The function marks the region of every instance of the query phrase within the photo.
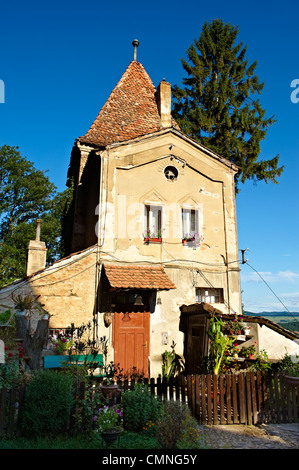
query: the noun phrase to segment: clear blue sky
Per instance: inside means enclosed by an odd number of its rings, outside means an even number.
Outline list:
[[[215,0],[211,2],[191,0],[185,3],[177,0],[143,2],[54,0],[50,2],[30,1],[24,2],[12,0],[1,4],[0,55],[0,78],[5,84],[5,103],[0,103],[0,145],[19,146],[20,152],[42,170],[48,170],[50,179],[60,191],[64,189],[70,154],[75,139],[86,132],[133,57],[132,39],[139,38],[138,59],[144,66],[156,87],[163,77],[172,84],[180,84],[184,73],[180,60],[193,40],[199,37],[204,22],[219,18],[239,27],[238,41],[246,44],[249,63],[258,60],[256,72],[265,85],[261,98],[267,117],[275,115],[277,122],[268,132],[262,146],[261,159],[269,159],[278,154],[285,169],[278,185],[260,183],[256,186],[251,183],[243,185],[237,199],[239,248],[251,250],[245,254],[251,266],[258,271],[280,299],[291,312],[299,311],[299,251],[298,247],[299,165],[299,105],[291,102],[291,80],[299,79],[298,42],[299,0],[239,2]],[[241,279],[245,309],[255,312],[285,309],[279,301],[249,266],[242,265]]]

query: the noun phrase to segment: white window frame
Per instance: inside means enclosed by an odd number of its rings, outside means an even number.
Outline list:
[[[162,239],[162,231],[163,213],[163,209],[161,205],[149,203],[145,205],[144,211],[145,219],[145,228],[144,237],[149,238],[155,238]]]
[[[199,235],[199,210],[197,209],[187,207],[183,207],[182,210],[182,238],[191,238],[195,236],[195,235]]]

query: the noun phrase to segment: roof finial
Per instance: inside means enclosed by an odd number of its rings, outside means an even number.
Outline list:
[[[132,43],[132,44],[134,47],[134,61],[138,60],[137,59],[137,48],[139,45],[139,41],[136,39],[134,39]]]

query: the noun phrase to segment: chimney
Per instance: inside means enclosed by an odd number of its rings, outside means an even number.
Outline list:
[[[159,113],[161,120],[161,124],[163,128],[171,127],[171,85],[163,79],[160,83],[157,89],[156,99]]]
[[[28,245],[27,252],[27,260],[26,277],[32,274],[45,268],[46,264],[46,256],[47,250],[46,246],[44,242],[40,241],[40,237],[41,225],[42,221],[41,219],[37,219],[36,235],[35,240],[30,240]]]

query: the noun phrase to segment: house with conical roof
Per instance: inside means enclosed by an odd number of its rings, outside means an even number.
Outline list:
[[[12,291],[25,292],[29,289],[37,295],[50,315],[50,330],[62,330],[72,324],[78,326],[91,320],[95,339],[105,336],[108,340],[109,357],[125,371],[138,370],[147,375],[156,376],[161,373],[162,354],[174,344],[176,353],[183,356],[191,337],[199,358],[206,353],[206,315],[189,329],[182,329],[182,305],[209,305],[226,314],[242,313],[234,177],[238,170],[236,166],[183,133],[171,115],[171,85],[164,79],[155,87],[143,66],[134,56],[89,129],[75,140],[71,155],[67,178],[74,191],[73,203],[65,217],[64,238],[67,256],[48,267],[29,262],[26,279],[1,291],[8,297]],[[28,256],[29,260],[46,247],[37,239],[33,252],[29,246]]]

